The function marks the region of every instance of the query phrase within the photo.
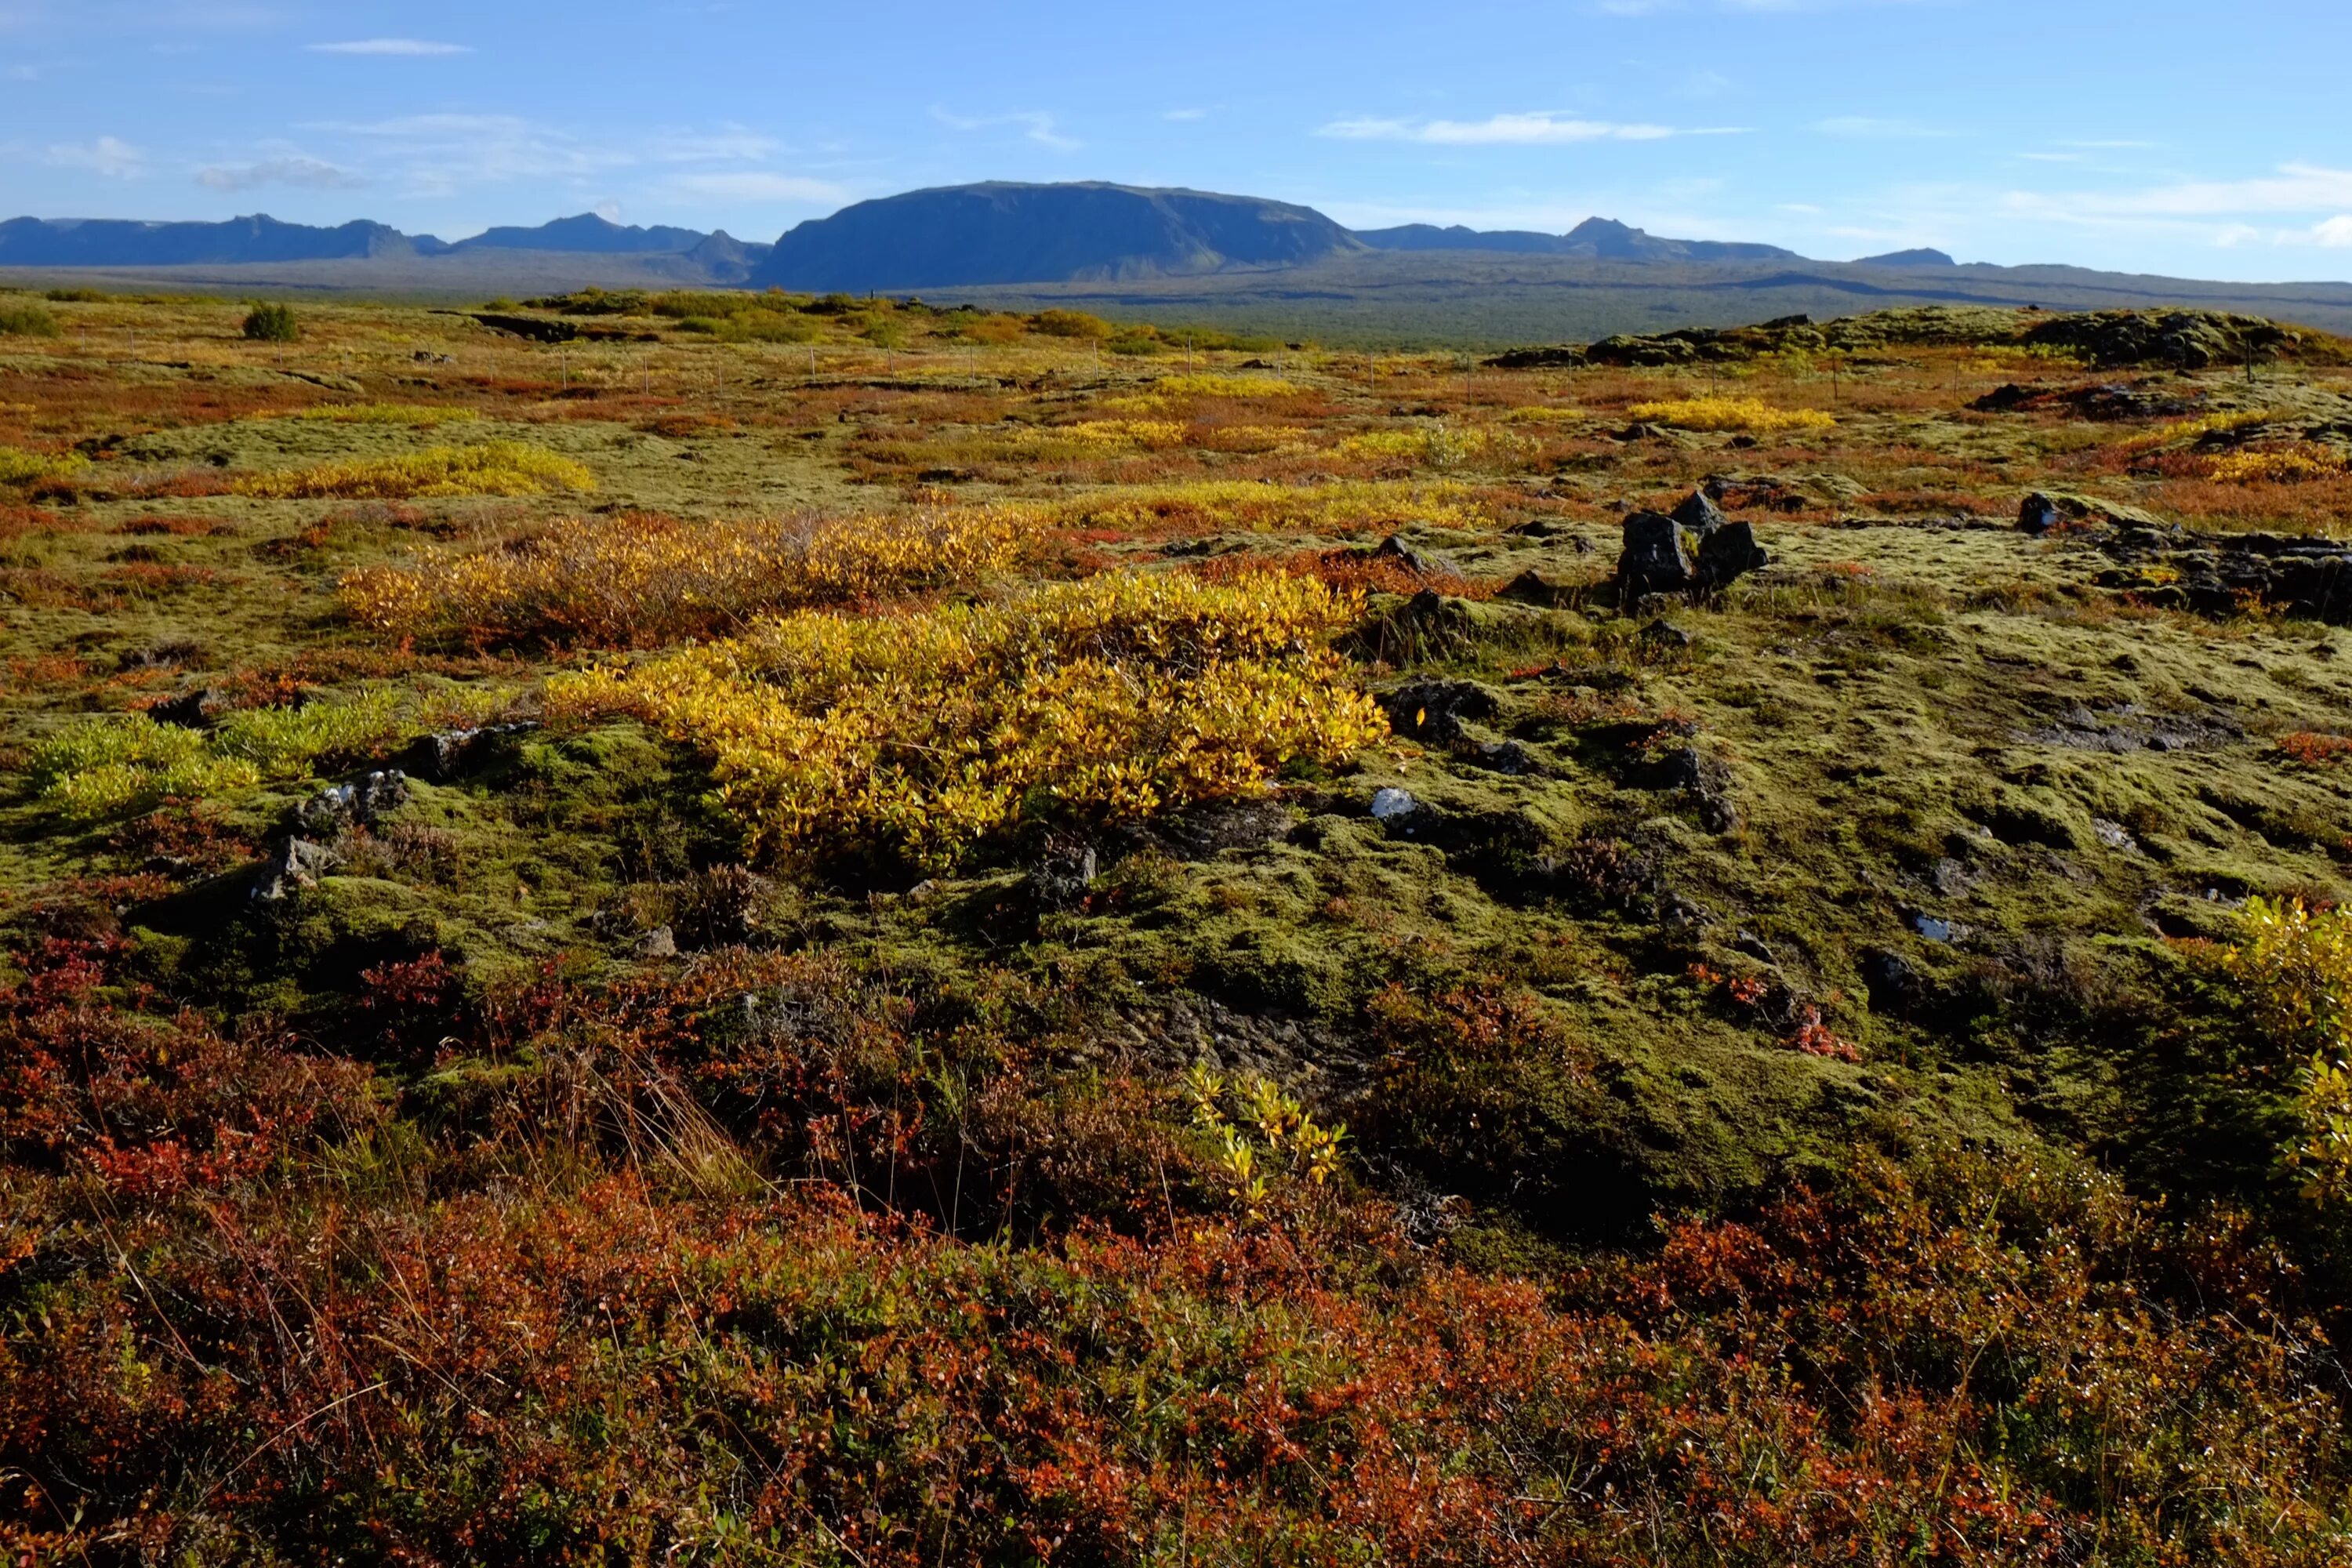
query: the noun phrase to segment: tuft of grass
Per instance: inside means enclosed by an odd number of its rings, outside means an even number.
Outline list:
[[[518,442],[497,442],[458,447],[437,447],[410,455],[342,462],[299,469],[247,475],[232,483],[231,493],[259,499],[310,499],[394,500],[468,495],[530,497],[557,492],[587,493],[597,488],[594,476],[583,464],[541,447]]]
[[[1832,427],[1836,422],[1832,416],[1819,410],[1778,408],[1754,397],[1704,396],[1633,404],[1628,412],[1633,419],[1694,430],[1767,433]]]
[[[275,417],[342,424],[424,427],[481,417],[475,410],[454,406],[391,403],[323,405],[264,417]]]

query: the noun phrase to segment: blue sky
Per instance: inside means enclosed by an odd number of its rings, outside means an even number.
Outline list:
[[[1559,230],[1595,212],[1678,237],[1765,240],[1830,258],[1932,244],[1972,260],[2043,261],[2250,280],[2352,277],[2352,121],[2343,110],[2352,11],[2342,0],[2131,4],[2112,0],[1575,0],[1559,4],[1267,3],[901,5],[308,3],[304,0],[0,0],[0,216],[212,218],[256,211],[312,223],[366,216],[446,237],[584,210],[761,237],[865,196],[982,178],[1175,184],[1304,201],[1359,227],[1413,220]]]

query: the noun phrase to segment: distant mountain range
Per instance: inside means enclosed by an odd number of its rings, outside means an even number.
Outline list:
[[[1526,231],[1479,231],[1458,226],[1443,228],[1423,224],[1358,232],[1355,237],[1375,249],[1397,251],[1471,250],[1559,256],[1588,259],[1651,262],[1803,260],[1798,253],[1769,245],[1663,238],[1608,218],[1591,217],[1562,236]]]
[[[0,268],[147,268],[430,258],[494,252],[679,258],[678,280],[740,284],[772,247],[686,228],[623,226],[594,214],[583,214],[533,227],[497,227],[452,245],[432,236],[410,236],[379,223],[357,221],[331,228],[290,224],[260,214],[215,223],[18,218],[0,223]]]
[[[1736,325],[1787,315],[1906,304],[1969,304],[2077,310],[2186,305],[2265,316],[2352,332],[2352,284],[2221,284],[2051,266],[1961,265],[1941,249],[1910,248],[1843,262],[1810,259],[1779,246],[1666,237],[1596,216],[1560,235],[1416,224],[1354,232],[1310,207],[1262,198],[1094,182],[1045,184],[989,182],[867,200],[793,227],[772,246],[676,226],[625,226],[589,213],[531,227],[498,227],[453,244],[363,221],[317,228],[256,216],[216,224],[17,219],[0,224],[0,281],[36,282],[58,273],[111,287],[474,299],[576,289],[743,286],[822,292],[891,292],[1028,310],[1054,303],[1132,318],[1226,322],[1288,339],[1487,346],[1575,340],[1679,325]]]

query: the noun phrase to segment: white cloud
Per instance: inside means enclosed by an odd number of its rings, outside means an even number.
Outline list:
[[[370,183],[359,175],[322,161],[302,156],[289,156],[236,166],[215,166],[200,169],[194,177],[199,184],[218,191],[242,191],[271,184],[319,189],[358,188]]]
[[[808,205],[837,205],[848,202],[849,193],[843,187],[823,180],[758,171],[740,171],[686,174],[670,181],[672,187],[683,195],[717,200]]]
[[[2352,248],[2352,214],[2336,216],[2314,226],[2313,236],[2320,245],[2332,248]]]
[[[2292,163],[2265,176],[2232,181],[2185,181],[2137,189],[2098,191],[2009,191],[1990,204],[2011,218],[2141,239],[2160,236],[2222,249],[2263,244],[2284,249],[2352,243],[2352,223],[2336,215],[2352,214],[2352,171]],[[2279,226],[2280,217],[2305,221]]]
[[[1735,128],[1685,130],[1652,123],[1603,121],[1575,117],[1553,111],[1499,113],[1479,121],[1444,120],[1412,121],[1370,118],[1339,120],[1318,128],[1317,135],[1343,140],[1389,140],[1451,146],[1497,145],[1550,145],[1606,141],[1654,141],[1680,135],[1742,133]]]
[[[110,178],[131,178],[145,173],[145,159],[140,150],[112,136],[101,136],[88,144],[54,144],[47,150],[46,160],[51,166],[80,170]]]
[[[423,58],[463,55],[473,52],[470,47],[450,43],[406,38],[381,37],[367,39],[311,44],[305,47],[310,52],[350,56]]]
[[[1207,118],[1208,110],[1197,108],[1181,108],[1165,111],[1161,116],[1162,121],[1172,122],[1198,121]]]
[[[967,132],[1008,126],[1021,127],[1024,140],[1058,151],[1076,151],[1083,143],[1059,132],[1055,116],[1046,111],[1027,110],[977,117],[961,116],[934,106],[929,112],[936,121],[951,129]]]

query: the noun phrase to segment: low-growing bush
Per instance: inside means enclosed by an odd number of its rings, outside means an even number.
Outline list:
[[[27,301],[0,300],[0,336],[56,337],[60,331],[55,316],[40,305]]]
[[[300,333],[299,321],[291,307],[281,303],[261,303],[254,306],[244,319],[241,327],[242,336],[250,341],[278,342],[298,342]]]
[[[25,485],[53,479],[68,478],[89,468],[88,459],[74,452],[41,453],[0,446],[0,484]]]
[[[142,712],[93,716],[77,721],[33,748],[27,778],[41,803],[71,818],[98,821],[152,806],[163,799],[231,796],[269,781],[300,780],[320,766],[367,760],[413,731],[455,717],[472,718],[488,711],[495,695],[465,688],[427,694],[373,684],[344,697],[314,700],[297,707],[256,707],[231,710],[209,731],[161,723]]]
[[[770,853],[941,872],[1026,819],[1128,819],[1194,800],[1258,795],[1293,758],[1335,763],[1387,731],[1379,710],[1325,644],[1360,607],[1312,579],[1276,575],[1222,585],[1183,576],[1122,574],[1045,587],[1003,602],[877,618],[802,612],[723,644],[551,682],[549,701],[559,712],[630,712],[712,755],[722,800]]]
[[[475,495],[517,497],[544,495],[560,490],[583,494],[597,488],[593,474],[582,463],[533,445],[513,442],[496,442],[461,447],[436,447],[404,456],[358,459],[306,468],[246,475],[232,482],[233,493],[255,498],[386,500]]]
[[[1162,376],[1152,384],[1154,392],[1170,397],[1273,398],[1301,395],[1307,389],[1295,383],[1273,375],[1243,375],[1199,372]]]
[[[1831,428],[1837,421],[1826,412],[1810,409],[1782,409],[1753,397],[1703,396],[1633,404],[1627,412],[1633,420],[1657,423],[1694,430],[1767,433]]]
[[[363,626],[401,637],[457,632],[479,641],[529,640],[639,647],[731,629],[756,613],[886,596],[920,589],[974,585],[1012,566],[1038,533],[1035,519],[1007,509],[971,509],[818,521],[796,518],[694,523],[642,515],[557,521],[540,535],[488,551],[444,551],[404,568],[368,568],[348,574],[339,586],[343,605]]]
[[[1101,318],[1087,312],[1061,309],[1049,309],[1037,312],[1031,320],[1031,325],[1037,332],[1055,337],[1101,340],[1110,338],[1114,332],[1112,325]]]

